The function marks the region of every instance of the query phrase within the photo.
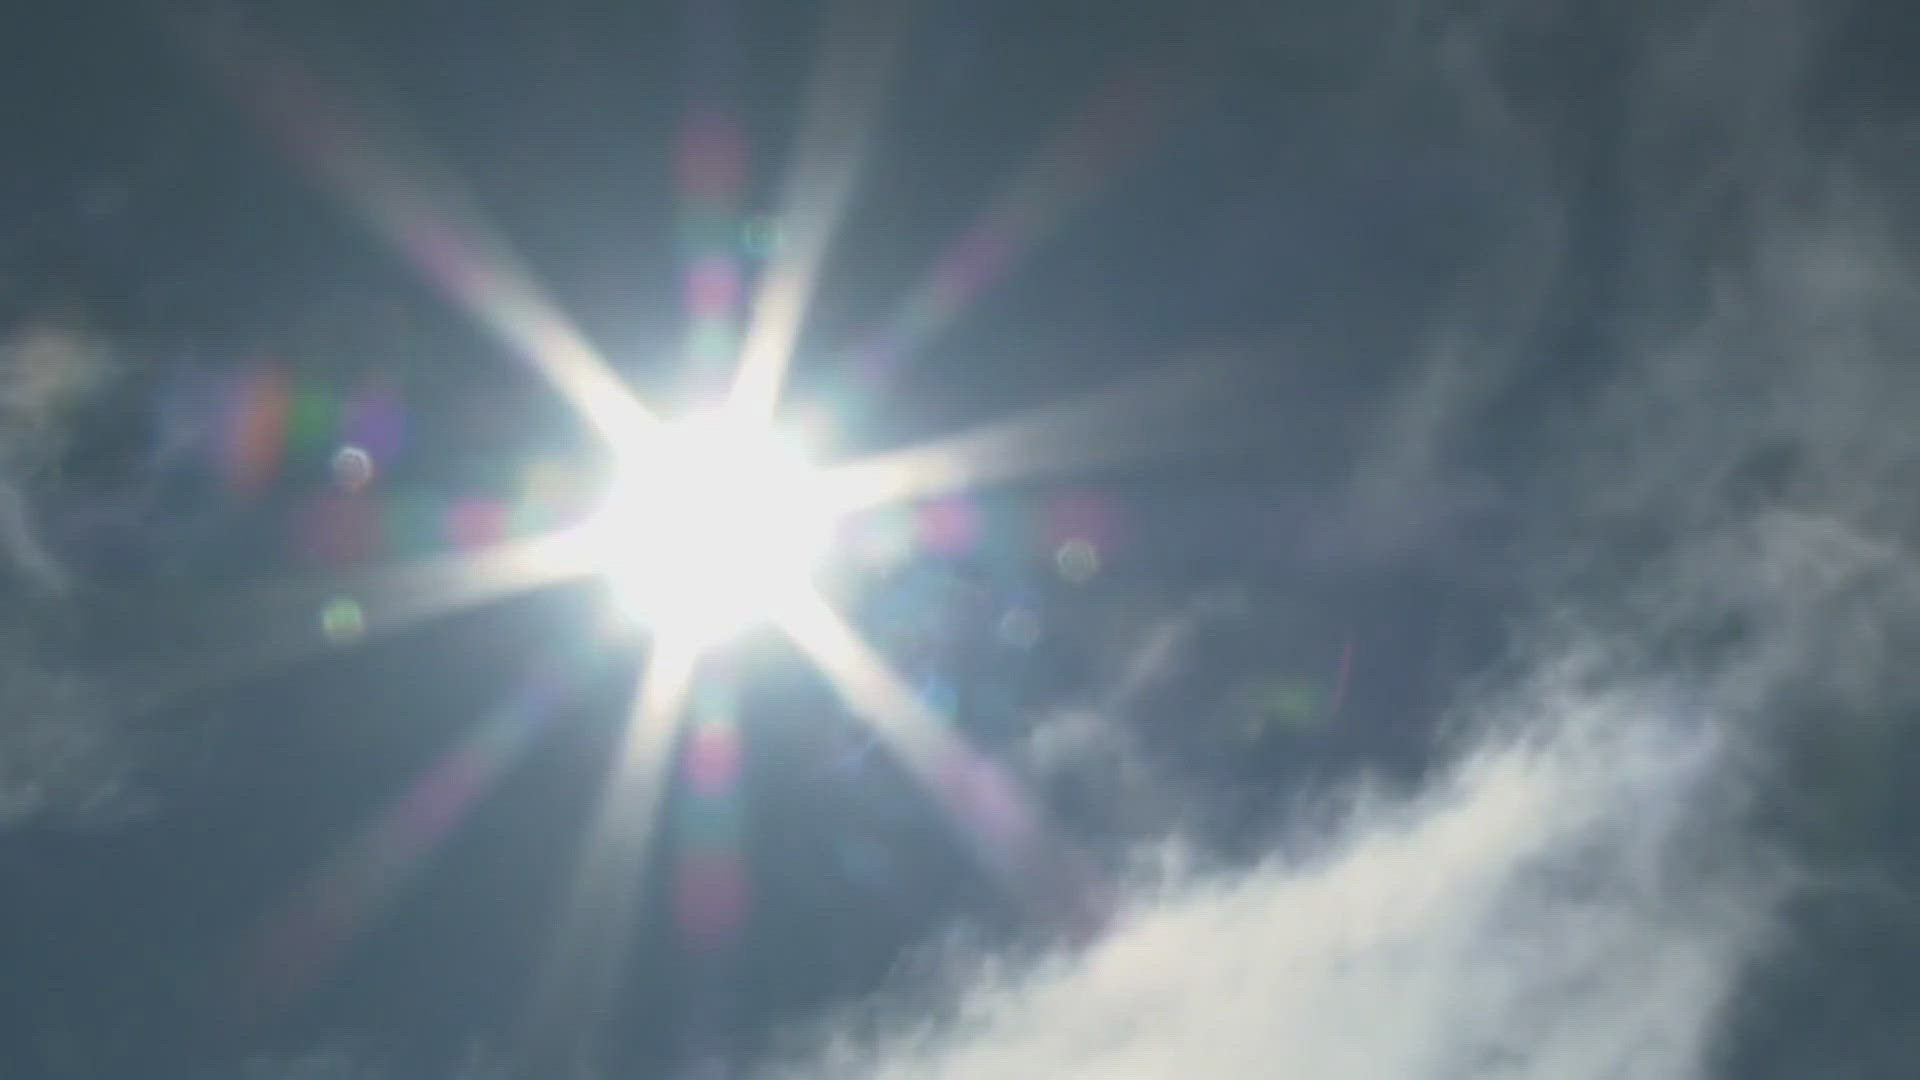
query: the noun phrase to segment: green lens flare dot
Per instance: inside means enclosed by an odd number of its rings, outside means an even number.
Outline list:
[[[325,638],[333,645],[344,645],[352,643],[364,635],[366,627],[364,613],[359,604],[348,598],[335,598],[324,605],[320,614],[320,625]]]

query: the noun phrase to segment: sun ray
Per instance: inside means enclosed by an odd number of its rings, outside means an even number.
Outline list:
[[[566,693],[579,682],[575,664],[551,662],[534,670],[513,696],[424,774],[264,921],[250,942],[240,991],[254,1010],[287,1004],[322,980],[356,932],[421,869],[432,852],[460,822],[471,807],[541,731]]]
[[[863,719],[940,806],[974,853],[1019,900],[1043,916],[1079,929],[1095,915],[1080,860],[1048,827],[1041,810],[1009,773],[977,750],[935,710],[928,706],[817,592],[796,597],[778,614],[781,627],[826,676],[850,708]]]
[[[820,481],[835,506],[851,511],[892,502],[927,498],[967,488],[1153,459],[1203,449],[1233,433],[1214,427],[1198,438],[1189,426],[1182,434],[1161,421],[1233,388],[1242,365],[1211,357],[1177,363],[1093,393],[1040,408],[926,444],[881,453],[829,468]]]
[[[770,416],[776,407],[802,321],[818,274],[858,178],[873,121],[901,34],[905,4],[895,0],[838,0],[829,12],[796,143],[797,156],[779,207],[784,240],[759,289],[742,347],[731,398],[743,414],[760,420]]]
[[[304,586],[300,592],[310,595],[321,587],[333,595],[353,597],[364,613],[365,634],[388,632],[425,619],[458,611],[511,594],[548,585],[590,572],[593,541],[581,527],[570,527],[531,537],[503,542],[477,551],[437,556],[395,566],[375,569]]]
[[[683,1059],[695,1063],[724,1047],[730,1001],[737,992],[738,959],[754,901],[747,849],[741,781],[742,741],[737,715],[739,683],[732,670],[704,674],[688,707],[678,754],[685,795],[674,800],[671,923],[688,978],[682,992]]]
[[[602,434],[618,434],[650,419],[651,413],[533,280],[503,239],[449,176],[423,150],[407,150],[391,122],[378,129],[365,102],[357,103],[261,35],[229,23],[197,36],[216,71],[288,155],[439,289],[522,357]]]
[[[223,644],[216,654],[200,662],[178,665],[138,695],[131,712],[150,715],[200,690],[292,664],[334,645],[362,643],[439,616],[448,615],[515,593],[591,573],[592,542],[578,529],[568,529],[505,543],[477,552],[443,555],[354,573],[263,583],[219,606],[221,625],[213,636]],[[329,603],[350,603],[354,622],[350,641],[328,641],[321,615]]]
[[[1047,234],[1061,225],[1119,165],[1151,145],[1174,111],[1179,99],[1166,72],[1137,64],[1116,73],[1018,169],[966,230],[953,241],[888,319],[861,344],[853,357],[857,376],[869,384],[883,384],[898,377],[927,344],[956,319],[974,299]],[[877,392],[881,385],[867,385],[867,392]]]
[[[695,643],[656,635],[638,680],[633,714],[626,728],[599,807],[585,837],[571,885],[535,988],[526,1036],[530,1052],[541,1056],[574,1052],[573,1041],[598,1028],[620,978],[628,950],[633,913],[638,900],[682,710],[699,657]]]

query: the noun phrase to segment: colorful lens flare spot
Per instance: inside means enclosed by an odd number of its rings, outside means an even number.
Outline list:
[[[374,461],[367,451],[357,446],[348,445],[337,449],[332,460],[332,472],[336,485],[349,492],[356,492],[370,483],[374,475]]]
[[[929,503],[921,510],[920,535],[923,543],[932,550],[942,554],[957,554],[970,551],[978,541],[980,530],[979,516],[974,506],[963,498],[948,498]]]
[[[731,725],[703,724],[692,731],[686,753],[688,777],[695,791],[703,795],[720,795],[730,792],[737,778],[740,762],[740,741],[736,730]]]
[[[724,316],[737,306],[739,298],[739,282],[738,275],[731,261],[720,257],[708,256],[695,261],[688,279],[689,302],[696,316],[710,318]]]
[[[354,492],[372,480],[374,463],[396,460],[402,444],[403,410],[394,393],[381,381],[371,381],[350,393],[297,379],[287,366],[276,363],[253,364],[219,389],[213,422],[213,464],[231,495],[248,498],[260,495],[291,466],[326,468],[340,488]]]
[[[404,441],[404,421],[403,410],[394,392],[383,383],[375,382],[359,387],[346,402],[340,435],[349,443],[362,448],[373,460],[390,461],[400,454]]]
[[[1075,538],[1062,543],[1055,552],[1055,560],[1059,573],[1067,580],[1076,584],[1085,584],[1100,572],[1101,564],[1100,554],[1094,544],[1085,539]]]
[[[316,460],[324,454],[326,445],[337,436],[340,408],[336,396],[314,387],[303,387],[294,391],[291,400],[287,438],[293,453]]]
[[[329,643],[339,646],[351,644],[363,636],[366,629],[365,615],[360,605],[350,598],[340,597],[329,601],[321,608],[320,623],[323,634]]]
[[[685,938],[692,944],[709,947],[725,944],[736,937],[746,917],[748,904],[748,881],[744,861],[738,853],[726,851],[688,853],[679,860],[675,884],[676,921]]]
[[[251,496],[261,492],[277,475],[287,434],[292,395],[287,374],[277,366],[261,366],[252,370],[234,390],[228,403],[223,458],[228,490],[236,495]]]

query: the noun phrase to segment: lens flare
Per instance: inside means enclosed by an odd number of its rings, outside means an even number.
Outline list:
[[[596,559],[622,609],[642,625],[712,644],[752,626],[809,583],[835,532],[838,518],[818,483],[816,472],[798,441],[722,410],[652,427],[618,449],[614,474],[588,530]]]

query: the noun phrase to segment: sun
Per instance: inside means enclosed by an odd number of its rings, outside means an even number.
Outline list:
[[[610,480],[586,528],[590,553],[622,614],[655,633],[668,633],[712,646],[768,620],[809,588],[837,530],[838,517],[805,444],[794,434],[751,420],[730,409],[715,409],[645,426],[643,432],[615,443]]]

